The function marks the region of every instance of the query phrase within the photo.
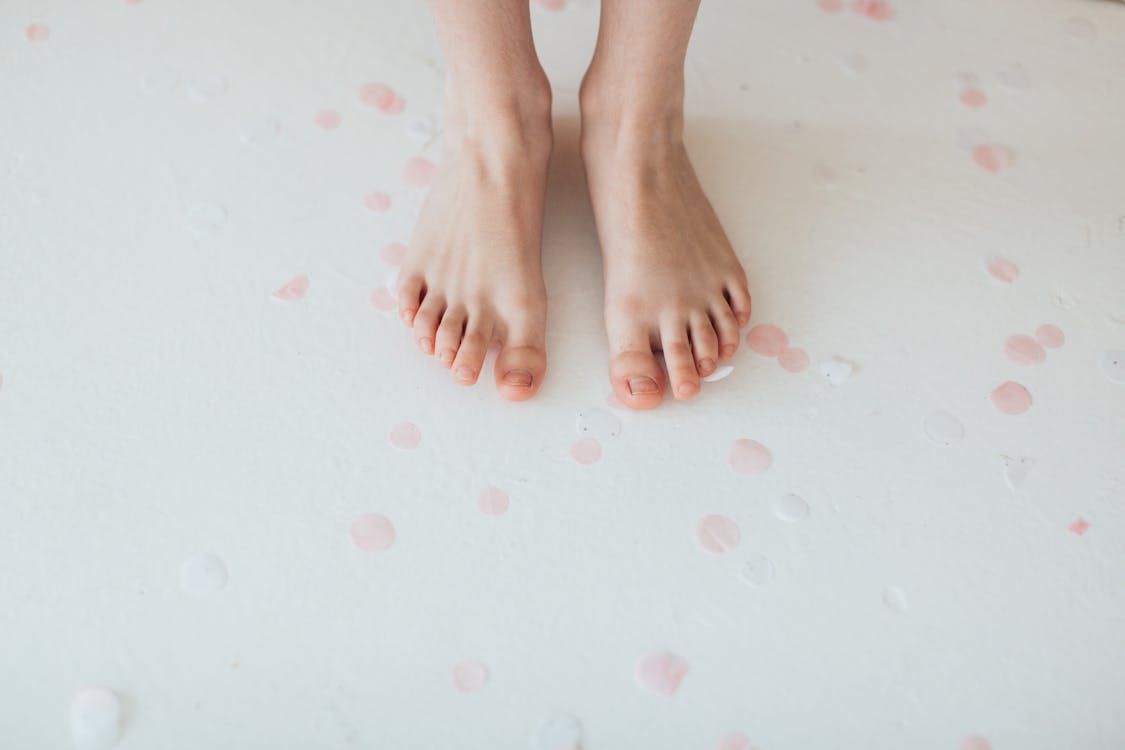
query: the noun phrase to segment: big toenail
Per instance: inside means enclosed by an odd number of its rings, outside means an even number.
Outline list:
[[[724,358],[732,357],[736,350],[736,346],[732,344],[728,344],[721,347],[720,352],[720,356]]]
[[[699,388],[697,384],[690,382],[679,385],[678,392],[681,396],[687,397],[694,395],[698,392]]]
[[[474,371],[467,366],[461,365],[454,370],[454,375],[456,379],[465,382],[471,382],[474,377]]]
[[[503,382],[508,385],[527,387],[531,385],[532,381],[532,375],[529,371],[520,369],[521,370],[509,370],[503,377]]]
[[[432,354],[433,350],[433,340],[428,338],[423,338],[418,340],[418,345],[425,353]]]
[[[647,395],[657,393],[657,389],[656,382],[651,377],[636,377],[628,379],[628,387],[632,395]]]
[[[439,356],[439,360],[442,364],[447,366],[451,364],[454,358],[454,353],[449,350],[443,350]]]
[[[708,374],[714,369],[715,365],[714,360],[707,358],[709,359],[704,359],[699,362],[699,368],[704,374]]]

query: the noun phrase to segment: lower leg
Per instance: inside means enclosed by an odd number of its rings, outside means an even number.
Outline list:
[[[633,408],[651,408],[661,402],[665,377],[653,353],[662,350],[675,398],[689,398],[700,392],[700,378],[716,370],[717,360],[731,357],[739,344],[739,329],[749,320],[750,304],[745,273],[697,179],[683,143],[684,60],[699,0],[603,0],[601,25],[594,56],[582,86],[582,150],[603,253],[606,286],[605,311],[611,353],[610,374],[616,395]]]
[[[432,188],[423,206],[400,273],[399,312],[404,322],[412,327],[418,347],[452,371],[456,381],[469,385],[477,381],[490,342],[502,345],[493,376],[502,395],[513,400],[527,399],[540,387],[545,371],[546,294],[541,273],[540,245],[547,166],[551,148],[550,91],[533,46],[527,0],[433,0],[433,10],[446,64],[446,118],[442,156]]]

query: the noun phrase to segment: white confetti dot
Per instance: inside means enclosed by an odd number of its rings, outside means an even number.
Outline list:
[[[198,237],[204,238],[214,236],[226,224],[227,216],[226,210],[221,204],[213,203],[206,203],[193,206],[187,211],[186,222],[188,230]]]
[[[427,115],[422,115],[411,118],[406,125],[406,130],[409,137],[417,143],[421,145],[425,145],[438,135],[438,128],[437,123],[434,117]]]
[[[955,417],[945,412],[936,412],[926,417],[923,423],[925,434],[935,443],[949,446],[961,442],[965,433],[962,423]]]
[[[177,70],[167,65],[159,65],[149,70],[143,75],[141,83],[142,90],[149,94],[165,94],[174,91],[179,83],[180,75]]]
[[[581,750],[582,744],[582,728],[580,722],[572,716],[566,715],[560,715],[544,721],[537,730],[533,746],[535,750]]]
[[[765,556],[759,554],[749,559],[744,563],[740,572],[740,576],[743,581],[749,585],[756,587],[762,586],[770,582],[774,576],[775,568],[773,562]]]
[[[781,520],[792,523],[806,519],[810,513],[810,507],[807,501],[798,495],[792,493],[788,493],[779,498],[774,501],[773,509],[776,517]]]
[[[843,57],[840,63],[843,70],[849,74],[854,75],[859,75],[867,71],[870,66],[870,62],[868,58],[861,53],[852,53]]]
[[[997,76],[998,82],[1001,88],[1014,93],[1019,93],[1027,91],[1030,86],[1030,79],[1025,67],[1020,63],[1014,62],[1005,66],[998,71]]]
[[[1121,384],[1125,384],[1125,350],[1109,350],[1104,353],[1102,359],[1102,366],[1105,376],[1112,382]]]
[[[703,382],[717,382],[726,378],[733,372],[734,367],[729,365],[719,366],[712,374],[702,378]]]
[[[205,595],[214,593],[224,588],[228,580],[228,573],[224,563],[220,558],[212,554],[202,554],[184,561],[180,567],[180,585],[187,592],[196,595]]]
[[[273,140],[278,136],[281,126],[279,121],[276,117],[267,115],[246,123],[242,129],[240,135],[241,140],[248,145],[259,145],[267,143]]]
[[[839,386],[846,382],[851,376],[855,366],[851,363],[837,358],[820,363],[819,368],[820,373],[832,386]]]
[[[1010,457],[1003,457],[1004,465],[1004,479],[1006,484],[1012,491],[1016,491],[1019,487],[1023,485],[1034,464],[1033,460],[1028,458]]]
[[[89,687],[75,691],[70,708],[70,724],[72,739],[76,750],[106,750],[118,741],[120,730],[121,706],[119,698],[112,690],[102,687]]]
[[[617,437],[621,433],[622,425],[621,420],[613,413],[601,408],[595,407],[580,412],[577,417],[577,430],[580,435],[601,439]]]
[[[882,596],[882,600],[887,609],[896,614],[902,614],[906,612],[908,608],[908,603],[905,595],[903,591],[896,587],[892,586],[884,589]]]
[[[189,96],[195,101],[201,103],[216,99],[224,94],[227,89],[227,79],[220,74],[201,74],[193,77],[188,83]]]

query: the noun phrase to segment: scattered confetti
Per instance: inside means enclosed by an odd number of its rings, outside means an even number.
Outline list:
[[[397,424],[390,433],[390,440],[393,446],[400,449],[407,450],[415,449],[420,443],[422,437],[420,428],[415,424],[408,422]]]
[[[763,356],[772,357],[777,357],[788,348],[789,340],[784,331],[774,324],[759,324],[749,330],[746,337],[746,343],[752,351]]]
[[[40,23],[34,23],[27,26],[24,31],[25,37],[29,42],[42,42],[48,40],[50,36],[50,29],[47,25]]]
[[[1009,147],[997,144],[982,144],[976,146],[972,152],[972,158],[977,165],[990,172],[997,173],[1011,166],[1015,156]]]
[[[737,525],[729,518],[719,515],[709,515],[704,517],[697,523],[696,532],[696,539],[698,543],[704,550],[718,554],[723,553],[737,546],[740,540],[740,531]]]
[[[570,450],[571,458],[576,462],[583,465],[590,465],[595,463],[600,460],[602,453],[601,445],[596,439],[589,437],[584,437],[576,441],[572,446]]]
[[[1018,334],[1009,337],[1005,343],[1004,350],[1007,357],[1012,361],[1021,365],[1031,365],[1043,362],[1046,357],[1046,353],[1042,345],[1035,339],[1026,335]]]
[[[360,88],[358,96],[362,104],[385,114],[396,114],[404,110],[405,101],[388,86],[381,83],[369,83]]]
[[[775,500],[773,506],[774,515],[780,520],[792,523],[806,519],[810,514],[810,507],[807,501],[798,495],[792,493],[788,493]]]
[[[621,421],[618,417],[607,410],[595,407],[580,412],[577,417],[577,430],[579,434],[601,439],[617,437],[621,432],[622,426]]]
[[[1003,457],[1004,465],[1004,480],[1010,490],[1015,491],[1025,483],[1027,477],[1034,465],[1034,461],[1028,458],[1014,457]]]
[[[186,225],[189,231],[196,236],[202,238],[213,237],[222,229],[227,220],[227,211],[223,205],[216,203],[203,203],[190,207],[186,216]]]
[[[260,145],[274,140],[280,132],[280,121],[274,116],[263,116],[247,123],[240,132],[240,140],[249,145]]]
[[[546,720],[539,726],[535,737],[534,750],[582,750],[583,733],[581,724],[575,717],[567,715],[559,715]]]
[[[1074,534],[1080,536],[1085,534],[1090,527],[1090,525],[1086,520],[1079,518],[1072,523],[1068,528],[1069,531]]]
[[[77,690],[72,697],[70,708],[70,726],[72,739],[75,750],[106,750],[116,744],[119,739],[122,709],[120,700],[113,690],[103,687],[88,687]]]
[[[885,607],[890,611],[896,614],[902,614],[906,612],[908,608],[908,603],[905,594],[901,589],[892,586],[884,589],[882,596],[882,600]]]
[[[980,736],[970,736],[963,741],[960,750],[992,750],[992,745],[988,740]]]
[[[388,312],[396,310],[398,305],[397,300],[390,290],[384,287],[380,287],[373,291],[370,297],[370,302],[375,309],[381,312]]]
[[[500,515],[507,511],[509,504],[509,499],[507,494],[501,489],[494,487],[488,487],[480,493],[477,503],[478,508],[481,513],[490,516]]]
[[[765,472],[771,465],[772,459],[768,449],[760,443],[747,439],[738,439],[733,441],[728,453],[728,463],[735,472],[748,475],[756,475]]]
[[[1065,336],[1062,330],[1058,327],[1052,324],[1044,324],[1037,329],[1035,335],[1036,340],[1043,346],[1047,348],[1059,348],[1063,346],[1065,342]]]
[[[304,297],[309,287],[309,280],[307,275],[301,274],[292,279],[284,285],[273,292],[271,296],[278,300],[289,301],[300,299]]]
[[[190,79],[188,83],[189,97],[198,103],[204,103],[218,98],[226,92],[228,85],[225,77],[218,74],[200,74]]]
[[[717,746],[717,750],[752,750],[749,740],[744,734],[736,733],[729,733],[722,738]]]
[[[668,652],[654,652],[642,656],[638,661],[636,667],[636,676],[640,683],[655,692],[664,695],[670,696],[674,694],[689,671],[690,667],[686,660],[679,656]]]
[[[1120,384],[1125,384],[1125,350],[1109,350],[1104,353],[1101,362],[1103,371],[1106,377],[1112,382]]]
[[[962,91],[959,98],[964,105],[971,108],[980,108],[986,105],[987,101],[987,97],[984,92],[976,88],[967,88]]]
[[[371,212],[380,213],[386,212],[391,206],[391,196],[384,192],[380,191],[376,191],[365,196],[363,203],[364,207]]]
[[[409,185],[415,187],[422,187],[431,184],[435,171],[435,165],[427,159],[418,157],[410,159],[403,168],[403,180]]]
[[[852,10],[856,13],[872,20],[883,22],[888,21],[894,18],[895,12],[893,6],[885,0],[855,0],[852,6]]]
[[[188,593],[199,596],[215,593],[226,586],[228,579],[228,573],[224,563],[219,557],[213,554],[202,554],[185,560],[180,566],[179,577],[181,588]]]
[[[702,378],[703,381],[708,383],[721,381],[730,375],[733,371],[734,367],[730,365],[725,365],[719,367],[709,375]]]
[[[822,10],[829,13],[836,13],[841,11],[843,7],[843,0],[817,0],[818,7]]]
[[[937,444],[949,446],[959,443],[964,437],[965,432],[962,423],[954,416],[945,412],[936,412],[926,417],[923,422],[923,429],[928,438]]]
[[[849,380],[854,370],[854,365],[850,362],[837,358],[819,363],[819,370],[822,377],[834,386],[840,386]]]
[[[993,278],[1006,283],[1012,283],[1019,277],[1019,268],[1012,261],[1002,258],[992,258],[987,262],[986,267],[988,272]]]
[[[368,513],[360,516],[354,520],[349,530],[349,537],[353,546],[358,550],[365,552],[381,552],[392,546],[396,537],[396,532],[392,523],[386,516],[376,513]]]
[[[479,691],[487,684],[490,675],[487,666],[477,661],[463,661],[454,666],[452,673],[452,681],[455,688],[462,693],[471,693]]]
[[[322,129],[329,131],[337,129],[340,125],[342,121],[342,117],[339,113],[333,110],[322,110],[315,115],[314,120],[315,124]]]
[[[785,349],[778,357],[778,362],[782,368],[791,373],[799,373],[807,369],[809,362],[809,358],[807,353],[803,349],[790,347]]]
[[[772,561],[765,556],[759,554],[747,560],[743,565],[740,572],[741,579],[747,584],[754,587],[759,587],[765,585],[771,581],[774,575],[775,567]]]
[[[1012,381],[1008,381],[995,388],[990,397],[992,402],[997,409],[1003,413],[1011,415],[1017,415],[1026,412],[1032,404],[1032,397],[1028,390],[1021,384]]]

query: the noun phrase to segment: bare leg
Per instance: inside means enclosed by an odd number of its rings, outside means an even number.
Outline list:
[[[546,369],[545,349],[546,295],[541,269],[540,248],[548,160],[551,152],[550,90],[532,42],[528,0],[433,0],[433,10],[446,64],[446,122],[442,155],[434,184],[423,206],[399,278],[399,312],[423,353],[435,355],[461,384],[476,383],[490,341],[503,345],[493,375],[500,394],[515,401],[530,398],[539,388]]]
[[[700,392],[700,377],[715,371],[718,360],[732,357],[739,343],[740,329],[750,318],[750,302],[745,273],[697,179],[683,143],[684,60],[699,0],[602,0],[601,23],[595,54],[581,88],[582,149],[605,267],[605,314],[610,347],[610,376],[616,395],[631,408],[652,408],[662,401],[665,377],[653,352],[663,351],[674,397],[689,398]]]

